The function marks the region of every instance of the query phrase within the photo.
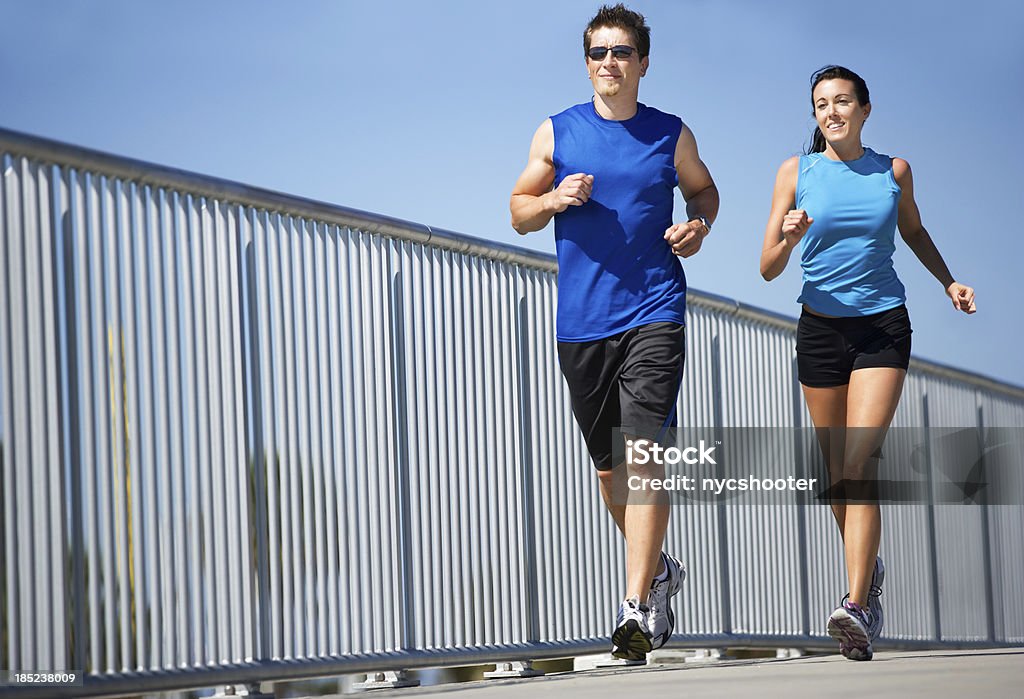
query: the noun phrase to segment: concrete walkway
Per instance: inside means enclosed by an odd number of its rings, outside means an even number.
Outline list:
[[[556,696],[560,699],[593,698],[621,699],[625,697],[655,698],[746,697],[797,699],[901,697],[966,697],[970,698],[1024,696],[1024,648],[982,650],[887,652],[877,653],[871,662],[853,662],[836,655],[777,660],[736,660],[702,664],[667,664],[552,674],[540,678],[484,681],[396,690],[377,690],[361,696],[462,699],[525,699],[541,696]]]

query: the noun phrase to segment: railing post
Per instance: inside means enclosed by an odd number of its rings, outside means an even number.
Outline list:
[[[804,636],[810,636],[810,612],[808,536],[807,519],[807,508],[811,506],[809,494],[798,491],[797,516],[798,556],[800,569],[799,582],[801,601],[801,630]],[[804,479],[809,477],[807,459],[808,446],[803,438],[807,432],[803,425],[802,395],[798,375],[797,361],[794,356],[792,363],[794,452],[794,459],[797,478]]]
[[[927,508],[928,530],[928,539],[934,631],[936,641],[941,641],[942,637],[941,622],[941,613],[938,563],[935,500],[934,465],[932,457],[932,437],[930,430],[929,404],[927,390],[922,394],[922,409],[925,455],[928,490],[928,504]]]
[[[729,561],[728,518],[727,505],[724,498],[720,498],[716,504],[718,531],[717,539],[720,570],[721,630],[723,634],[731,634],[733,629],[731,605],[731,587]],[[712,339],[711,355],[714,432],[716,443],[721,443],[724,439],[723,381],[722,372],[722,354],[720,344],[720,334],[716,333]]]
[[[85,552],[82,485],[81,433],[77,408],[81,399],[79,393],[78,310],[74,237],[75,224],[70,197],[72,191],[71,172],[65,172],[64,184],[68,192],[67,208],[61,215],[60,251],[63,267],[58,283],[63,285],[58,316],[65,320],[61,328],[61,343],[66,349],[66,359],[62,366],[61,386],[66,392],[61,398],[63,405],[61,413],[65,426],[66,439],[63,454],[69,467],[67,471],[69,475],[68,515],[70,526],[71,590],[67,597],[71,618],[70,633],[71,653],[69,669],[84,673],[87,668],[87,648],[86,609],[88,602],[85,592]]]
[[[979,404],[977,408],[977,425],[979,453],[979,469],[978,482],[982,484],[981,497],[981,544],[984,560],[986,609],[987,637],[989,641],[996,641],[995,608],[995,593],[993,563],[991,548],[990,523],[989,518],[990,514],[989,501],[992,484],[988,479],[989,475],[985,466],[985,447],[986,443],[983,406]]]
[[[400,626],[400,648],[411,649],[415,647],[412,612],[414,608],[413,587],[416,578],[412,573],[410,484],[412,473],[409,444],[409,417],[407,385],[407,357],[404,332],[405,326],[404,285],[401,270],[394,272],[391,286],[392,300],[392,317],[391,321],[392,353],[394,364],[392,393],[394,401],[397,448],[396,453],[397,460],[395,477],[398,490],[398,509],[396,526],[399,538],[397,545],[399,556],[399,585],[400,591],[398,615]]]
[[[524,614],[527,641],[536,641],[540,638],[538,568],[536,564],[536,526],[533,518],[534,506],[534,488],[532,455],[534,436],[532,432],[532,377],[529,369],[535,365],[529,360],[531,327],[527,299],[521,295],[517,305],[517,362],[521,369],[520,380],[520,416],[522,452],[520,467],[520,481],[522,510],[521,549],[523,557],[523,599],[525,606]]]

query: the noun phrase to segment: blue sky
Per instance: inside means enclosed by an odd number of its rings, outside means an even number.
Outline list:
[[[510,228],[507,201],[535,128],[547,116],[590,97],[582,57],[581,32],[600,2],[520,0],[514,3],[397,1],[199,2],[0,0],[0,126],[548,252],[554,251],[551,229],[520,237]],[[800,151],[811,130],[808,75],[826,62],[845,64],[866,77],[874,109],[864,135],[866,145],[911,161],[922,218],[958,280],[977,288],[979,312],[971,318],[953,311],[942,290],[901,242],[895,260],[908,291],[916,355],[1024,385],[1021,276],[1024,271],[1024,166],[1020,130],[1024,122],[1024,5],[984,0],[957,4],[866,0],[855,2],[633,1],[652,26],[651,68],[641,84],[641,101],[681,116],[690,126],[722,194],[722,213],[702,252],[685,263],[690,286],[795,316],[800,273],[796,262],[770,286],[758,276],[758,258],[776,170],[782,160]]]

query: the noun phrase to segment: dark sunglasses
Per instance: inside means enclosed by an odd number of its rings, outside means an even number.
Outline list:
[[[610,50],[613,57],[617,59],[627,59],[632,56],[635,50],[634,48],[626,45],[618,45],[611,47],[593,47],[588,50],[587,54],[591,60],[602,61],[607,55]]]

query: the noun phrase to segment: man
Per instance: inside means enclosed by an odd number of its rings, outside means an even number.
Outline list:
[[[638,103],[639,82],[649,67],[650,30],[642,15],[620,5],[602,7],[584,31],[585,62],[594,93],[592,99],[545,120],[534,134],[527,165],[515,185],[510,204],[513,226],[521,235],[542,229],[554,216],[559,275],[557,330],[559,362],[570,392],[574,413],[596,467],[603,499],[626,542],[627,591],[618,613],[612,638],[614,656],[637,661],[668,640],[675,625],[670,603],[686,574],[678,560],[661,552],[670,510],[664,492],[623,490],[627,474],[658,478],[665,469],[657,464],[642,465],[612,456],[624,452],[622,438],[659,440],[673,423],[684,358],[685,275],[675,256],[687,258],[698,252],[718,211],[719,195],[707,168],[699,158],[694,136],[679,118]],[[672,225],[674,187],[678,184],[686,203],[686,222]]]

